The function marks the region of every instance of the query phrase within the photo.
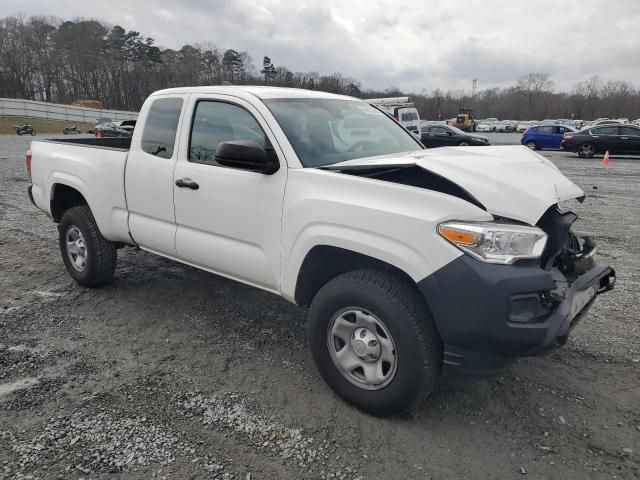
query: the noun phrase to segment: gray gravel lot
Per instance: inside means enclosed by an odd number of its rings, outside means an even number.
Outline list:
[[[543,358],[521,359],[498,376],[481,378],[447,373],[438,392],[412,417],[381,419],[362,414],[335,397],[316,372],[305,343],[305,311],[263,292],[133,249],[120,250],[115,283],[99,290],[79,288],[66,273],[58,251],[56,226],[27,199],[23,157],[31,138],[0,137],[0,464],[0,478],[78,478],[389,479],[509,479],[631,479],[640,477],[640,248],[640,159],[613,158],[608,169],[594,159],[586,161],[560,152],[543,153],[585,190],[588,199],[578,207],[580,232],[594,234],[600,247],[600,261],[612,264],[618,273],[618,287],[600,300],[574,332],[568,346]],[[497,134],[493,143],[513,143],[513,135]]]

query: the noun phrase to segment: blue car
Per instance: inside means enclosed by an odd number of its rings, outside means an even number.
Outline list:
[[[565,133],[577,131],[574,128],[562,125],[542,125],[531,127],[524,131],[521,140],[521,144],[524,145],[533,150],[548,149],[559,149]]]

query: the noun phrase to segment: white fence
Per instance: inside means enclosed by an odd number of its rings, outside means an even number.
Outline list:
[[[0,116],[24,116],[80,122],[96,123],[103,119],[109,119],[112,121],[120,121],[133,119],[137,119],[138,113],[134,112],[102,109],[103,110],[75,106],[19,99],[0,98]]]

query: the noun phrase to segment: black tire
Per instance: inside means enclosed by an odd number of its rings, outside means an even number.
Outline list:
[[[61,253],[66,269],[78,284],[89,287],[97,287],[109,283],[112,279],[115,270],[117,258],[117,252],[115,244],[105,239],[100,232],[93,216],[88,206],[84,205],[71,208],[65,211],[61,219],[59,227],[59,241]],[[70,257],[67,252],[67,243],[69,232],[74,226],[81,232],[86,248],[86,266],[81,270],[74,266]]]
[[[537,150],[538,148],[537,143],[533,141],[529,141],[525,143],[525,146],[532,150]]]
[[[35,136],[36,135],[36,131],[34,130],[32,130],[31,133],[32,136]]]
[[[22,133],[21,131],[17,131],[16,133],[19,137],[20,135],[21,137]]]
[[[596,151],[596,146],[591,143],[584,143],[579,146],[577,150],[578,156],[581,158],[591,158],[595,155]]]
[[[307,330],[309,343],[315,363],[322,377],[338,396],[365,412],[377,415],[394,415],[409,411],[423,403],[426,398],[436,387],[442,368],[442,343],[426,304],[414,285],[401,277],[388,272],[371,270],[357,270],[337,276],[322,287],[313,300],[308,316]],[[393,340],[397,360],[393,377],[384,387],[373,390],[354,385],[336,365],[329,350],[329,326],[332,319],[341,311],[351,306],[370,313],[383,321]]]
[[[461,140],[458,144],[458,146],[469,146],[469,142],[466,140]]]

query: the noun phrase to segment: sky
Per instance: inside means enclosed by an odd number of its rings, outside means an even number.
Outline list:
[[[113,0],[107,1],[51,0],[0,0],[0,16],[19,14],[53,16],[65,19],[92,18],[153,37],[157,45],[168,48],[178,48],[187,43],[209,42],[222,49],[230,48],[249,52],[257,66],[266,54],[276,66],[283,65],[294,71],[317,71],[324,75],[337,72],[360,80],[364,88],[386,89],[394,86],[406,91],[471,89],[472,79],[478,78],[478,89],[513,85],[520,76],[533,72],[549,72],[558,91],[570,90],[576,82],[598,75],[604,79],[625,80],[640,88],[640,0],[370,0]]]

